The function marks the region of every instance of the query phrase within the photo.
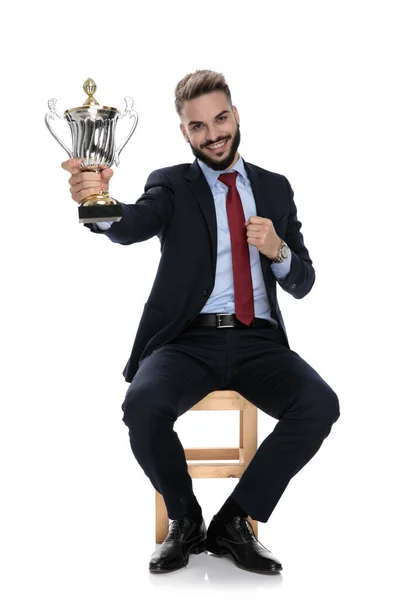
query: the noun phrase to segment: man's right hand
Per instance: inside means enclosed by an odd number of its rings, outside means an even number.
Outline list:
[[[95,173],[88,171],[82,171],[81,167],[82,159],[70,159],[62,163],[62,168],[72,174],[68,182],[70,185],[70,192],[73,200],[80,204],[86,198],[92,195],[100,193],[103,190],[108,190],[109,181],[114,173],[112,169],[108,168],[104,169],[101,173]]]

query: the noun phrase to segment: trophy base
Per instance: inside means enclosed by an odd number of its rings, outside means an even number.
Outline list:
[[[87,223],[110,222],[117,222],[121,220],[122,216],[122,208],[120,204],[112,204],[104,205],[98,204],[100,205],[88,205],[86,206],[82,205],[78,207],[79,223]]]

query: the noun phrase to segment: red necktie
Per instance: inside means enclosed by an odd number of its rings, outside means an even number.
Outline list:
[[[232,258],[234,285],[235,309],[236,317],[247,326],[252,322],[255,316],[254,311],[254,301],[252,279],[250,265],[250,255],[246,232],[245,219],[242,203],[236,185],[237,171],[230,173],[226,173],[219,176],[219,180],[228,186],[228,191],[226,201],[226,207],[230,231]]]

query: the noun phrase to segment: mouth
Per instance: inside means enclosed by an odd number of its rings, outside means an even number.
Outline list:
[[[221,141],[206,147],[207,149],[213,153],[224,151],[225,148],[229,140],[225,140]]]

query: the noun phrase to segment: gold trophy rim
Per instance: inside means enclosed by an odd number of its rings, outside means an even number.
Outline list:
[[[120,110],[114,107],[104,106],[99,104],[95,105],[91,104],[86,104],[88,105],[83,105],[79,107],[74,108],[66,109],[63,114],[65,115],[71,112],[81,110],[86,110],[89,108],[94,109],[96,113],[99,110],[111,110],[116,112],[118,113],[122,112]]]

